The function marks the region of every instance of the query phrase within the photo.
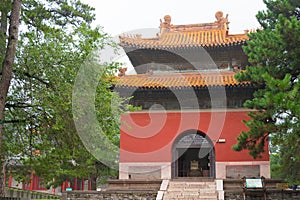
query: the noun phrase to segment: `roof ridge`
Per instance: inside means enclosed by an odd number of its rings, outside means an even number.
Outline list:
[[[189,75],[197,75],[195,74],[204,75],[210,75],[215,76],[219,74],[220,75],[229,75],[234,74],[237,72],[229,71],[222,71],[215,70],[211,71],[198,71],[190,72],[192,71],[186,72],[180,72],[162,73],[155,73],[150,75],[148,74],[132,74],[126,75],[122,77],[121,78],[121,79],[125,77],[129,78],[130,77],[175,77]]]

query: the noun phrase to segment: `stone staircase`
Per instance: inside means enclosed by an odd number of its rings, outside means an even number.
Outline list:
[[[194,200],[218,200],[218,193],[216,190],[216,184],[214,180],[207,179],[203,180],[199,179],[197,180],[170,180],[167,188],[166,191],[164,191],[162,199],[165,200],[179,200],[183,199]]]

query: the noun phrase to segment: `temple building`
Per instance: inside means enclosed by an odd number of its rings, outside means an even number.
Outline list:
[[[249,119],[248,114],[249,110],[242,107],[245,101],[252,98],[254,92],[257,88],[249,82],[238,82],[234,77],[235,73],[246,68],[248,60],[241,47],[249,40],[246,32],[239,34],[230,34],[228,16],[223,17],[223,12],[219,11],[215,13],[216,21],[209,23],[205,23],[182,25],[173,25],[170,16],[166,15],[160,23],[160,30],[154,38],[145,38],[140,35],[120,36],[120,45],[125,51],[137,74],[133,75],[127,75],[125,70],[121,70],[115,89],[124,97],[132,97],[129,101],[132,105],[142,107],[141,111],[127,113],[122,116],[122,123],[120,139],[120,152],[119,179],[171,179],[185,177],[206,177],[218,179],[240,178],[244,176],[255,177],[263,176],[270,179],[270,166],[268,149],[267,145],[261,158],[254,159],[245,151],[237,152],[232,149],[239,134],[247,129],[243,121]]]

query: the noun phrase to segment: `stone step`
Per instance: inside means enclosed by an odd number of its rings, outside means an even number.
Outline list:
[[[173,191],[169,192],[170,191],[166,192],[166,194],[175,195],[197,195],[213,196],[217,194],[217,192],[216,191],[212,192],[202,191]]]
[[[168,189],[174,190],[178,189],[182,190],[183,189],[192,190],[194,189],[199,190],[203,189],[214,190],[216,189],[216,185],[194,185],[188,186],[180,185],[182,186],[169,185]]]
[[[175,183],[170,182],[169,187],[202,187],[211,186],[215,186],[214,182],[213,184],[211,183],[206,183],[198,184],[200,183],[194,184],[191,183],[187,184],[183,183],[179,183],[173,184]]]
[[[168,189],[168,192],[175,192],[180,191],[178,192],[184,191],[188,192],[192,191],[205,192],[210,193],[214,193],[216,190],[212,188],[213,189],[206,188],[198,189],[184,188],[178,189],[180,188],[172,188]]]
[[[163,200],[175,200],[177,199],[188,200],[186,199],[191,200],[195,200],[193,199],[197,200],[195,199],[200,200],[217,200],[218,198],[214,196],[178,196],[174,197],[164,197]]]
[[[184,200],[185,199],[194,200],[192,199],[205,200],[217,200],[218,198],[218,194],[216,190],[216,183],[213,181],[198,181],[200,180],[194,181],[181,181],[175,180],[177,181],[170,181],[168,187],[168,188],[165,192],[163,198],[163,200],[180,199]]]
[[[206,188],[211,188],[215,189],[216,187],[216,185],[189,185],[191,186],[184,185],[177,185],[179,186],[175,185],[169,185],[168,189],[169,188],[191,188],[195,189],[194,188],[196,189],[201,188],[199,189]]]
[[[172,195],[165,194],[163,197],[164,200],[166,199],[173,198],[180,198],[184,197],[189,198],[191,197],[194,198],[198,197],[196,198],[203,198],[216,199],[217,197],[217,195],[216,194],[212,195],[201,195],[197,194],[196,196],[196,194],[192,195],[191,193],[191,195],[183,194],[176,195],[170,194]]]
[[[190,182],[192,181],[186,182],[172,181],[170,181],[170,184],[177,185],[183,185],[181,184],[186,185],[201,185],[212,184],[216,184],[214,182],[208,181],[210,182],[205,181],[199,182]]]

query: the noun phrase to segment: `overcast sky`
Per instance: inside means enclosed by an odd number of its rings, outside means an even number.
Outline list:
[[[159,19],[163,19],[164,15],[171,15],[172,19],[172,24],[176,25],[181,24],[187,24],[207,22],[211,22],[215,21],[215,11],[223,11],[224,15],[228,14],[229,21],[230,33],[241,33],[245,30],[260,27],[255,16],[259,10],[264,10],[265,6],[262,0],[209,0],[205,1],[201,0],[153,0],[149,1],[141,0],[109,0],[105,1],[93,0],[81,0],[96,8],[96,24],[104,27],[104,31],[113,36],[136,29],[151,28],[159,28]]]

